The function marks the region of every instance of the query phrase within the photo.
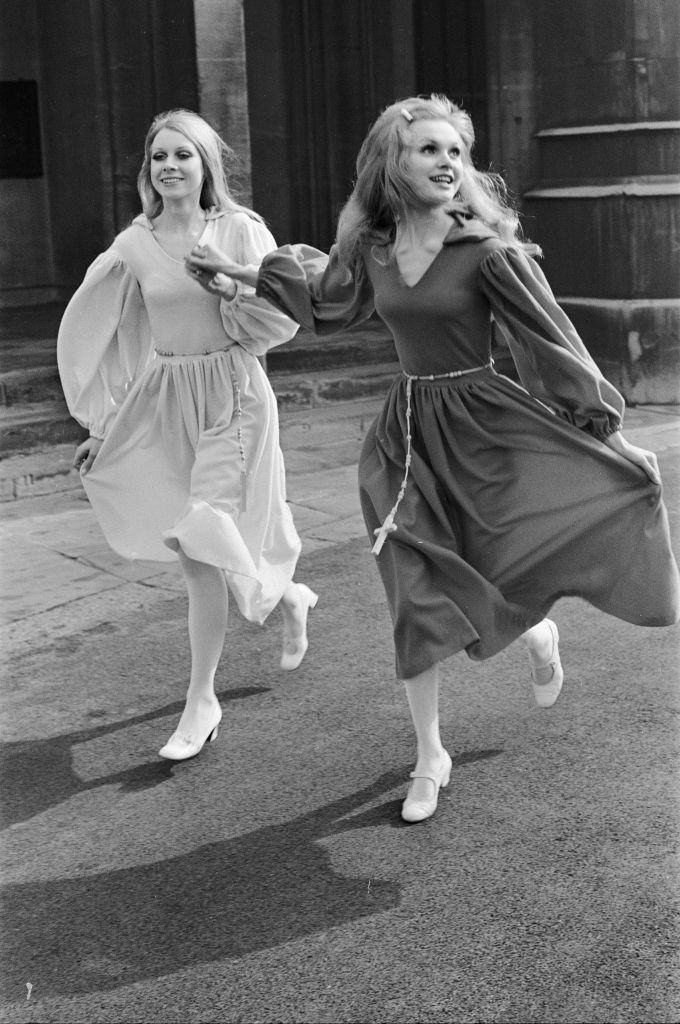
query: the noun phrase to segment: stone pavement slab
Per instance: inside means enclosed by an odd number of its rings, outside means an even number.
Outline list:
[[[182,590],[181,577],[176,563],[130,562],[111,552],[84,496],[78,474],[70,467],[74,447],[67,444],[0,461],[0,488],[14,496],[0,503],[0,568],[2,580],[1,623],[16,622],[28,616],[129,583],[139,583],[150,588]],[[356,464],[365,433],[382,403],[374,400],[281,415],[281,441],[286,461],[288,497],[305,552],[309,553],[366,536],[358,500]],[[680,411],[675,407],[643,407],[627,410],[625,434],[631,442],[668,454],[680,446]]]

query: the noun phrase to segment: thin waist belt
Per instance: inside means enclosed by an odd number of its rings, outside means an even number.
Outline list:
[[[232,343],[231,345],[213,350],[204,350],[201,352],[191,353],[169,352],[155,348],[156,355],[167,358],[200,359],[206,356],[219,354],[229,351],[236,343]]]
[[[410,469],[412,454],[412,431],[411,427],[412,415],[411,405],[412,387],[414,381],[432,381],[456,378],[493,368],[494,361],[491,357],[488,362],[481,366],[441,374],[419,375],[410,374],[405,371],[401,371],[407,382],[406,391],[406,451],[404,476],[394,505],[381,526],[373,532],[376,538],[371,552],[377,556],[380,552],[389,533],[395,532],[397,528],[394,522],[397,511],[405,493]]]
[[[409,381],[428,381],[441,380],[455,378],[493,368],[494,361],[491,357],[489,361],[481,366],[439,374],[417,375],[402,371],[403,376]]]

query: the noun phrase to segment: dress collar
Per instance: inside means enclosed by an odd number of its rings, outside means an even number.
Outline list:
[[[473,214],[467,205],[459,201],[452,204],[446,212],[452,217],[452,224],[443,241],[443,245],[450,245],[458,242],[481,241],[490,238],[497,237],[495,233]]]
[[[473,214],[467,205],[459,201],[455,201],[448,207],[447,212],[452,219],[452,224],[443,241],[443,245],[451,245],[459,242],[480,241],[498,237],[496,233]],[[374,229],[366,238],[365,243],[371,246],[384,247],[391,245],[392,239],[389,231],[385,229]]]
[[[139,213],[132,221],[132,224],[140,226],[150,231],[154,230],[153,222],[143,213]],[[204,211],[206,221],[214,220],[220,218],[225,215],[226,211],[219,210],[215,208],[211,208],[208,210]]]

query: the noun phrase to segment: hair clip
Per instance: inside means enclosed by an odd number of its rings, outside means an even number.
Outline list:
[[[409,124],[415,120],[413,116],[406,108],[402,107],[400,111],[401,114],[404,118]]]

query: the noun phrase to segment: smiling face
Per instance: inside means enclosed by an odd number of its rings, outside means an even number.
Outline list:
[[[409,126],[407,143],[404,155],[403,168],[414,191],[426,206],[444,205],[452,201],[460,189],[464,177],[463,144],[459,134],[447,120],[416,120]]]
[[[154,188],[163,199],[171,198],[176,199],[194,197],[199,198],[204,178],[203,165],[197,149],[184,135],[174,129],[162,128],[156,135],[151,144],[149,170],[151,182]]]

